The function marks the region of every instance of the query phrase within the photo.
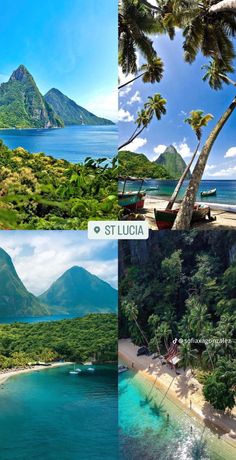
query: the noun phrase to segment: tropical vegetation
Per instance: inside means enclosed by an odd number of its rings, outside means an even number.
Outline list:
[[[15,367],[26,367],[31,363],[42,361],[47,363],[60,360],[82,362],[91,359],[101,362],[117,360],[117,316],[114,314],[92,314],[85,317],[58,321],[35,323],[17,323],[4,325],[0,325],[0,369],[5,369]]]
[[[108,220],[117,219],[118,212],[117,191],[117,161],[115,157],[112,161],[103,158],[95,160],[87,158],[83,164],[72,164],[65,160],[58,160],[43,153],[32,154],[21,147],[11,151],[0,140],[0,229],[87,229],[88,220]]]
[[[236,260],[235,256],[236,238],[235,232],[229,231],[215,232],[194,230],[189,232],[175,232],[170,234],[166,232],[152,232],[145,244],[140,241],[123,241],[120,247],[121,268],[119,290],[121,306],[119,316],[119,333],[121,338],[130,337],[136,345],[148,345],[151,351],[165,354],[174,339],[182,339],[179,343],[180,365],[184,368],[191,367],[203,384],[203,391],[206,401],[210,402],[216,410],[232,409],[236,400],[235,372],[236,334],[236,317],[235,313],[236,299]]]

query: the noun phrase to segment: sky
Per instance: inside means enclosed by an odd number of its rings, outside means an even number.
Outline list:
[[[11,257],[17,273],[27,289],[35,295],[39,295],[48,289],[52,283],[58,279],[65,271],[74,266],[79,266],[84,268],[116,288],[118,283],[117,264],[117,252],[118,243],[115,241],[89,240],[87,237],[87,231],[47,231],[5,231],[0,232],[0,247],[6,251]]]
[[[106,117],[116,121],[117,115],[117,0],[51,0],[47,1],[37,0],[0,0],[1,19],[0,36],[1,50],[0,83],[7,81],[12,73],[20,64],[24,64],[33,76],[40,90],[44,94],[53,87],[57,88],[82,106],[100,116]]]
[[[233,86],[229,87],[225,85],[222,91],[211,90],[208,84],[201,81],[205,70],[201,70],[201,66],[207,63],[207,59],[199,55],[194,63],[190,65],[184,62],[182,46],[182,33],[178,30],[174,42],[165,35],[154,39],[155,47],[159,55],[163,59],[165,67],[164,76],[160,83],[150,84],[144,84],[141,79],[130,85],[120,90],[119,106],[119,127],[120,145],[129,138],[135,128],[134,120],[136,119],[137,111],[141,109],[149,96],[159,92],[167,101],[167,114],[159,121],[153,120],[150,126],[131,144],[124,149],[140,153],[144,153],[150,160],[154,160],[171,144],[175,146],[186,162],[190,161],[192,153],[196,145],[196,137],[188,124],[184,123],[184,120],[191,110],[201,109],[206,113],[210,113],[215,117],[203,131],[203,141],[206,140],[208,134],[235,96],[235,90]],[[212,149],[204,175],[203,179],[236,179],[236,173],[236,111],[228,121],[219,136]],[[143,63],[142,59],[139,55],[139,64]],[[230,77],[236,79],[236,74]],[[127,81],[121,76],[121,81]]]

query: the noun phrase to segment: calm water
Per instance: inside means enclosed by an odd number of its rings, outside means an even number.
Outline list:
[[[59,159],[65,159],[73,163],[83,162],[86,157],[90,156],[94,158],[105,157],[111,157],[115,156],[117,152],[118,132],[116,124],[109,126],[68,126],[62,129],[52,129],[0,130],[0,137],[9,148],[13,149],[20,146],[32,153],[41,152]]]
[[[9,379],[4,385],[0,392],[0,460],[117,460],[118,441],[117,437],[117,368],[113,366],[97,366],[95,373],[76,376],[68,374],[70,368],[66,366],[60,368],[47,370],[19,376]]]
[[[195,420],[183,412],[167,398],[163,399],[163,394],[147,380],[130,371],[119,375],[119,423],[120,445],[120,458],[123,460],[138,460],[142,459],[149,460],[231,460],[235,459],[235,451],[230,447],[220,440],[207,428],[203,433],[203,427]],[[151,401],[147,402],[147,395],[150,395]],[[167,412],[169,415],[169,422],[167,419]]]
[[[232,204],[236,205],[236,180],[203,180],[200,185],[197,196],[197,201],[211,202],[225,204]],[[152,192],[148,191],[149,195],[164,197],[170,197],[174,191],[177,181],[171,180],[146,180],[144,183],[143,188],[154,187],[158,186],[158,190]],[[217,195],[208,197],[201,197],[200,192],[213,189],[215,188],[217,189]],[[180,200],[183,196],[188,185],[188,181],[185,181],[183,186],[180,191],[178,197]],[[127,182],[127,190],[136,190],[138,186],[137,183],[133,183]]]
[[[64,319],[70,319],[78,317],[78,315],[51,315],[51,316],[31,317],[8,317],[10,318],[4,317],[0,317],[0,324],[11,324],[16,322],[29,323],[47,322],[52,321],[56,321]]]

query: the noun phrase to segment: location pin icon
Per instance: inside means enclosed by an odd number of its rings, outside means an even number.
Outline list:
[[[97,235],[100,231],[100,228],[101,227],[98,226],[94,227],[94,230]]]

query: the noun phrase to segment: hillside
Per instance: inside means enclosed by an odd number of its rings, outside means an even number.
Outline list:
[[[0,128],[44,128],[61,127],[63,126],[63,122],[43,98],[32,76],[26,68],[21,64],[12,74],[8,82],[0,84]]]
[[[16,316],[20,317],[29,316],[40,316],[49,314],[47,307],[40,302],[34,295],[28,292],[17,274],[11,259],[9,255],[4,250],[0,248],[0,317],[9,317]]]
[[[65,125],[113,125],[113,122],[104,118],[98,117],[77,104],[57,89],[53,88],[49,91],[48,91],[44,97],[46,101],[52,108],[57,115],[64,121]]]
[[[75,266],[68,270],[57,280],[53,284],[45,293],[39,296],[39,300],[47,304],[51,313],[58,314],[62,312],[68,314],[77,314],[80,316],[90,313],[106,312],[116,312],[118,299],[117,296],[117,291],[108,284],[81,267]]]
[[[119,167],[119,174],[122,176],[130,176],[146,178],[151,177],[149,178],[164,179],[171,179],[171,176],[165,167],[165,166],[160,165],[150,161],[144,154],[139,153],[135,153],[128,151],[121,151],[118,153]]]
[[[186,163],[185,162],[181,156],[177,151],[174,146],[170,146],[166,148],[166,150],[159,157],[155,162],[158,165],[165,167],[168,172],[171,176],[171,177],[175,179],[179,179],[184,171],[186,167]],[[186,178],[186,179],[190,179],[191,177],[191,173],[189,172]]]

